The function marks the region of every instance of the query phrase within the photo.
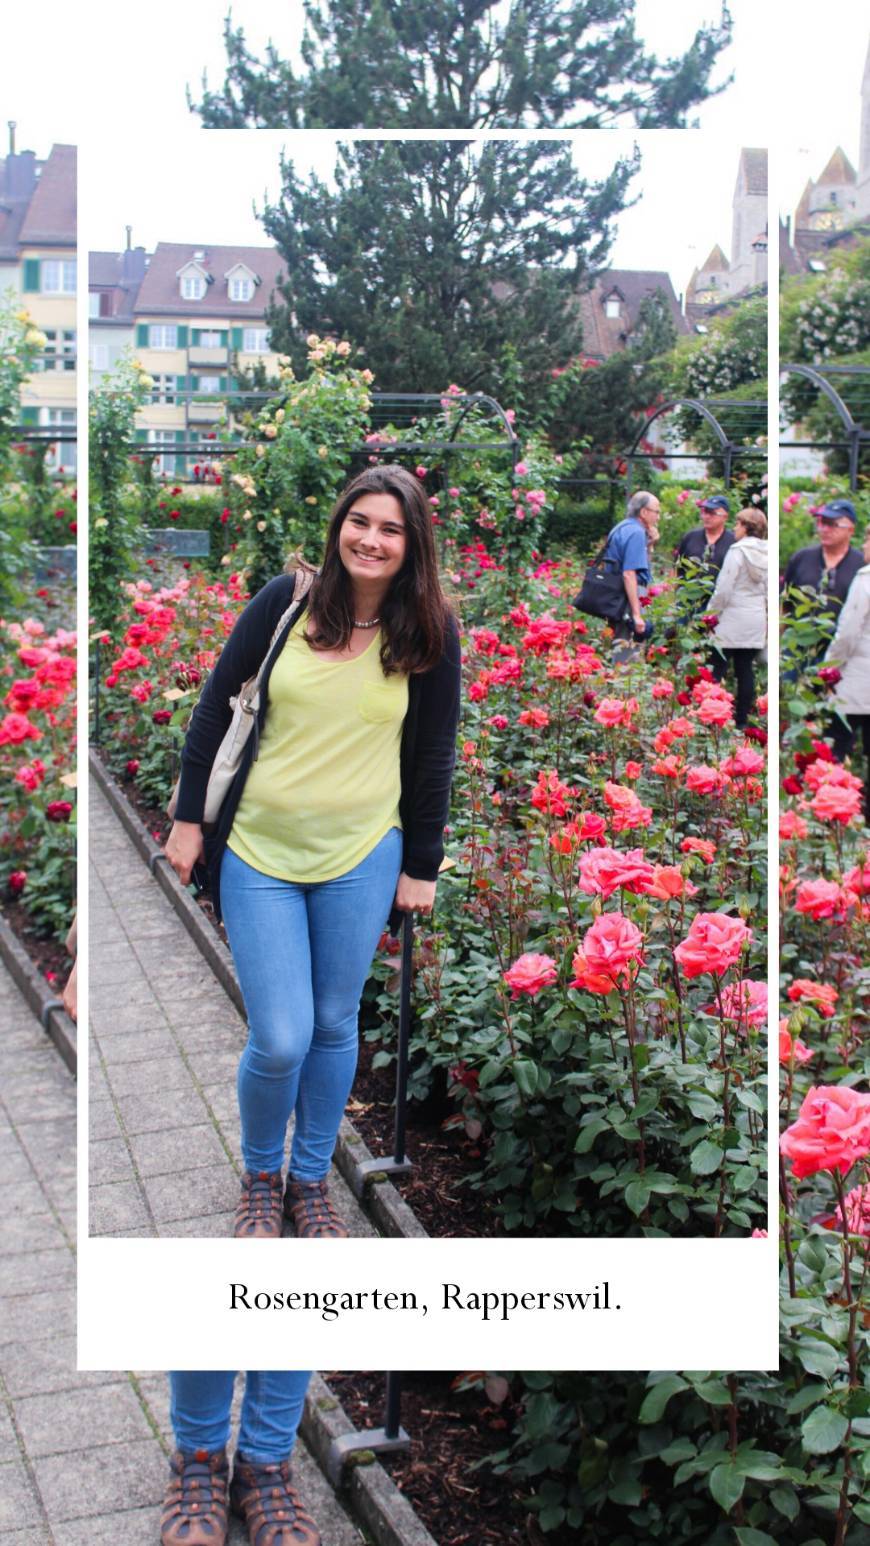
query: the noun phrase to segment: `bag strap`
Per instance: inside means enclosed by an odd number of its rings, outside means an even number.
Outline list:
[[[310,590],[317,571],[301,564],[295,572],[293,596],[290,603],[281,615],[271,638],[265,655],[255,676],[247,685],[249,689],[246,695],[249,701],[258,694],[262,678],[282,634],[288,625],[301,610],[301,605]]]

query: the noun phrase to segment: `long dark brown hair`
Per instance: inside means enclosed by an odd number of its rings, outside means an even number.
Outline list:
[[[331,514],[322,566],[310,592],[307,638],[313,648],[340,649],[349,644],[354,622],[352,583],[339,555],[339,532],[357,497],[371,493],[390,494],[398,500],[404,513],[407,548],[403,563],[380,607],[382,641],[379,655],[384,674],[423,672],[435,666],[442,656],[449,607],[440,585],[433,531],[432,510],[423,486],[414,474],[396,463],[367,468],[345,487]]]

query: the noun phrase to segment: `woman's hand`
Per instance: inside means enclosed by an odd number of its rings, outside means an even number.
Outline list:
[[[423,914],[432,914],[437,883],[414,879],[402,872],[398,879],[394,905],[397,910],[405,912],[417,912]]]
[[[197,823],[179,821],[175,821],[171,830],[165,846],[165,855],[183,885],[187,886],[190,882],[192,870],[195,864],[204,860],[204,843],[201,825]]]

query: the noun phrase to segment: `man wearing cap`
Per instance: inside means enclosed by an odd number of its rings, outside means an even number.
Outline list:
[[[687,560],[701,564],[712,585],[718,576],[727,553],[734,541],[734,534],[726,526],[730,508],[728,500],[724,495],[713,495],[701,503],[699,507],[702,525],[685,533],[676,549],[675,558],[678,573],[685,573]]]
[[[838,498],[828,502],[814,512],[819,543],[799,549],[789,559],[783,580],[784,610],[791,611],[788,594],[790,588],[795,587],[818,597],[820,611],[834,618],[839,613],[853,579],[864,562],[861,550],[851,544],[856,522],[856,512],[851,500]]]

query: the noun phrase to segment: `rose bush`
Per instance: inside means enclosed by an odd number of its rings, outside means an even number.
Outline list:
[[[75,906],[75,762],[76,634],[27,616],[22,622],[3,620],[0,629],[0,892],[21,902],[37,932],[61,937],[69,927]]]

